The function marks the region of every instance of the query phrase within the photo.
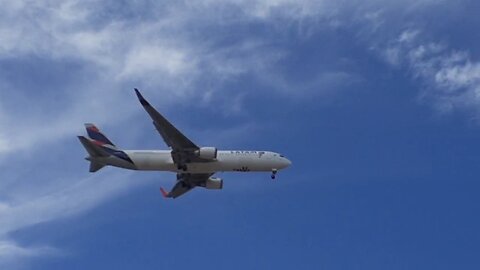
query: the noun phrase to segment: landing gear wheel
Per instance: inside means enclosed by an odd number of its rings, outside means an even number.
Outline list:
[[[271,178],[273,181],[276,177],[277,170],[275,168],[274,170],[272,170]]]

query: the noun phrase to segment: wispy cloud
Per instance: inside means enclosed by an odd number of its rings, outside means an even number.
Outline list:
[[[433,102],[434,106],[442,113],[450,112],[454,110],[468,110],[473,111],[477,114],[480,113],[479,107],[480,103],[480,61],[473,60],[468,51],[464,51],[452,49],[444,42],[437,42],[431,41],[423,35],[422,31],[415,29],[409,29],[402,32],[387,48],[383,49],[383,55],[386,61],[393,66],[399,68],[406,67],[414,79],[420,80],[423,85],[421,93],[421,97],[423,101]]]
[[[9,233],[37,224],[51,221],[79,214],[92,208],[124,192],[131,190],[133,187],[141,185],[142,182],[128,180],[130,173],[114,171],[115,172],[105,172],[96,174],[84,179],[69,179],[69,182],[74,183],[67,186],[60,185],[52,191],[45,194],[40,193],[36,197],[34,192],[24,191],[31,194],[28,196],[22,196],[22,194],[15,194],[20,198],[14,198],[9,202],[4,202],[0,203],[0,265],[5,264],[16,263],[26,257],[31,257],[49,255],[62,255],[64,252],[53,247],[45,246],[23,246],[10,239]]]
[[[360,43],[382,59],[392,68],[398,71],[408,73],[418,86],[419,98],[422,102],[435,108],[438,112],[445,113],[456,111],[467,111],[476,118],[479,116],[480,94],[479,70],[480,61],[469,47],[457,48],[449,40],[449,36],[441,34],[436,28],[425,21],[425,14],[434,17],[441,17],[445,20],[450,20],[456,16],[460,18],[467,15],[463,14],[456,14],[458,7],[466,4],[461,2],[435,1],[410,1],[406,0],[393,2],[386,4],[379,4],[383,1],[368,1],[354,12],[349,24],[355,23],[356,34]]]
[[[31,247],[27,248],[19,246],[17,243],[9,241],[4,241],[0,240],[0,266],[6,268],[15,270],[18,269],[22,269],[26,267],[25,260],[29,258],[33,258],[43,256],[53,256],[61,254],[61,251],[51,247],[45,246],[41,246]]]

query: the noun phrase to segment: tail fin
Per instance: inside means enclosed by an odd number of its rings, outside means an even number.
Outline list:
[[[90,161],[90,172],[95,172],[99,170],[105,166],[105,164],[98,162],[98,159],[102,157],[107,157],[110,155],[103,148],[95,144],[90,140],[86,138],[83,136],[78,136],[79,139],[82,144],[90,156],[86,158],[86,159]]]
[[[91,124],[85,124],[85,125],[89,138],[82,136],[77,136],[89,155],[89,157],[85,158],[91,162],[90,167],[90,172],[94,172],[98,170],[107,165],[116,164],[112,166],[114,166],[131,169],[136,169],[135,165],[129,156],[125,152],[118,148],[102,133],[99,130],[95,125]],[[112,159],[119,159],[112,163]]]
[[[86,123],[85,126],[89,137],[93,140],[102,144],[107,145],[114,147],[116,146],[98,129],[95,125],[90,123]]]

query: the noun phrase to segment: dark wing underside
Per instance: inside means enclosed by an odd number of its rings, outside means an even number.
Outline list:
[[[152,119],[153,123],[157,130],[160,134],[165,142],[172,150],[172,157],[174,162],[179,166],[183,165],[190,162],[206,162],[210,161],[198,157],[195,153],[199,148],[198,146],[189,139],[183,134],[173,125],[154,108],[150,104],[147,100],[146,101],[136,87],[135,89],[136,94],[141,104]]]
[[[182,173],[178,173],[177,176],[177,181],[173,188],[168,192],[162,189],[161,190],[162,194],[166,197],[172,198],[176,198],[184,194],[197,186],[204,186],[205,183],[212,174],[196,174]]]

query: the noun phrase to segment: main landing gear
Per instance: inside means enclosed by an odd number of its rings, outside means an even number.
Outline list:
[[[178,170],[188,171],[187,170],[187,165],[185,164],[181,164],[183,165],[179,165],[177,166]]]
[[[271,179],[274,180],[276,178],[277,170],[275,169],[272,170]]]

